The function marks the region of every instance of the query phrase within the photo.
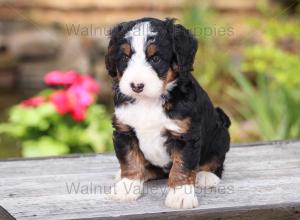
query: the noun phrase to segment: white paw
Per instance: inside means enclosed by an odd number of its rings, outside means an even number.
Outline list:
[[[165,205],[171,208],[175,208],[180,209],[178,208],[186,209],[193,208],[198,206],[198,202],[197,198],[195,194],[195,189],[193,185],[182,185],[184,186],[179,186],[175,188],[170,188],[167,196],[165,201]]]
[[[112,187],[111,191],[111,195],[112,199],[120,201],[132,201],[137,199],[141,196],[143,189],[143,181],[139,180],[132,180],[127,178],[123,178],[118,182],[116,183],[114,187]]]
[[[114,178],[115,181],[120,181],[121,179],[121,170],[119,169],[115,175]]]
[[[200,171],[202,172],[198,172],[196,176],[196,187],[203,187],[210,188],[215,187],[219,184],[220,180],[220,178],[213,173],[205,171]]]

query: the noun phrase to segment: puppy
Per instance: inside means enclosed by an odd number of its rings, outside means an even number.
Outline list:
[[[135,200],[142,194],[143,184],[146,180],[168,177],[169,190],[165,202],[168,207],[175,208],[192,208],[197,206],[198,202],[195,192],[195,186],[211,187],[216,185],[220,180],[223,170],[223,164],[230,145],[230,138],[228,130],[230,121],[226,114],[219,108],[214,108],[208,96],[195,79],[192,74],[194,58],[197,50],[197,41],[189,31],[180,24],[175,24],[173,19],[160,20],[153,18],[142,18],[142,19],[121,23],[111,30],[110,40],[106,57],[106,67],[113,80],[114,102],[115,108],[113,120],[114,133],[113,137],[115,152],[120,164],[121,172],[119,181],[112,190],[112,197],[117,200]]]

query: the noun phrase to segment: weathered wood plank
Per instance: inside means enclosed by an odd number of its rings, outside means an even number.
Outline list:
[[[162,219],[166,217],[173,219],[189,218],[196,219],[200,217],[204,219],[213,219],[223,217],[220,219],[240,219],[240,214],[246,219],[300,219],[300,142],[292,142],[284,143],[277,142],[267,145],[254,145],[247,147],[232,147],[225,164],[225,171],[223,181],[216,189],[197,190],[200,206],[195,209],[178,211],[164,207],[164,199],[167,193],[166,180],[152,181],[146,184],[144,196],[136,202],[121,203],[110,200],[108,194],[110,187],[114,182],[113,178],[118,169],[118,162],[112,154],[93,155],[78,157],[54,158],[0,162],[0,205],[17,219],[73,219],[92,218],[99,219],[108,217],[113,218],[121,217],[128,219]]]
[[[0,206],[0,219],[3,220],[1,219],[5,220],[3,219],[8,220],[14,220],[15,218],[10,215],[11,214],[7,212],[4,208]]]

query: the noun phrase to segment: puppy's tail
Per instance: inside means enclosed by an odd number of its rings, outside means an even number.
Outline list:
[[[230,118],[227,116],[221,108],[218,107],[215,109],[223,126],[226,128],[229,128],[231,124]]]

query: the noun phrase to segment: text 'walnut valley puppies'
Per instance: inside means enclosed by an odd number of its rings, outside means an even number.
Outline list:
[[[119,181],[112,190],[112,197],[117,200],[135,200],[141,195],[144,181],[167,177],[169,189],[165,204],[173,208],[192,208],[197,206],[198,202],[195,192],[195,186],[208,187],[216,186],[222,175],[225,156],[229,149],[230,139],[228,129],[230,125],[230,121],[226,114],[219,108],[214,108],[207,94],[199,85],[192,75],[194,57],[197,50],[197,41],[188,30],[179,24],[174,24],[174,20],[168,18],[164,21],[153,18],[145,18],[137,20],[121,23],[111,30],[111,36],[106,57],[106,67],[113,80],[114,99],[115,109],[113,123],[115,130],[113,136],[115,151],[120,164],[121,172]]]

